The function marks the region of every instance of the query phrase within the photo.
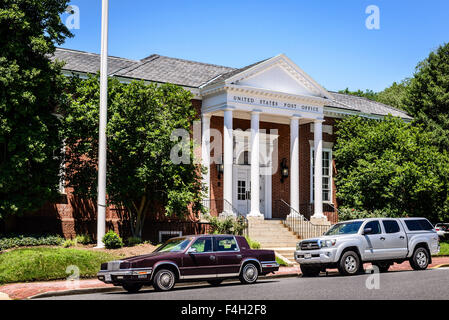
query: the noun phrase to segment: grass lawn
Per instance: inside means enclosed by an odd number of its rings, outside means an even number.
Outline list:
[[[440,255],[443,255],[448,256],[449,254],[449,241],[444,241],[446,242],[441,242],[440,244],[441,248]]]
[[[7,252],[0,255],[0,285],[10,283],[38,281],[59,280],[64,280],[70,275],[65,272],[68,266],[77,266],[80,271],[80,278],[90,278],[95,276],[99,270],[101,263],[117,259],[117,256],[106,252],[96,252],[85,250],[57,248],[27,248],[23,249],[18,249]]]

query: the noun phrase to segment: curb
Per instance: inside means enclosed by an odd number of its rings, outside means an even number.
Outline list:
[[[437,265],[437,266],[430,268],[433,269],[448,268],[449,268],[449,264],[440,264],[442,265]]]
[[[0,292],[0,301],[12,300],[9,296],[8,294]]]
[[[108,287],[104,288],[89,288],[69,290],[62,291],[48,292],[43,293],[28,297],[23,300],[31,300],[44,298],[57,297],[77,295],[85,294],[104,293],[119,292],[123,291],[122,287]],[[267,280],[280,278],[299,277],[299,274],[295,273],[289,274],[283,274],[270,276],[266,276],[260,277],[260,280]],[[191,282],[189,283],[181,283],[176,286],[178,287],[186,287],[199,285],[205,282]],[[229,280],[229,283],[235,282],[235,280]],[[1,294],[0,299],[1,301]]]

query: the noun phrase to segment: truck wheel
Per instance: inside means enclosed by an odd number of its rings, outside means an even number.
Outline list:
[[[253,284],[258,281],[259,272],[257,266],[252,263],[247,263],[244,267],[239,278],[242,284]]]
[[[376,266],[379,270],[380,273],[384,273],[388,272],[390,267],[391,267],[391,264],[385,263],[373,263],[373,266]]]
[[[141,284],[124,284],[123,287],[128,293],[136,293],[144,286]]]
[[[410,264],[413,269],[417,271],[426,270],[429,264],[429,256],[428,250],[422,247],[418,247],[415,251],[411,259],[410,260]]]
[[[319,267],[310,266],[306,265],[300,265],[300,267],[303,277],[315,277],[319,276],[320,272],[321,272],[321,268]]]
[[[173,271],[166,269],[160,269],[156,274],[154,278],[153,285],[156,291],[170,291],[174,286],[176,282],[176,277]]]
[[[207,282],[209,283],[209,284],[213,286],[217,286],[222,285],[220,284],[224,281],[222,280],[211,280]]]
[[[346,276],[350,276],[355,275],[360,272],[361,266],[360,259],[357,253],[353,251],[348,251],[344,253],[340,259],[338,267],[340,274]]]

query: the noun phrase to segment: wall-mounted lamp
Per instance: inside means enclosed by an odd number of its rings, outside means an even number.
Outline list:
[[[222,161],[221,161],[222,163],[221,164],[217,164],[218,179],[220,180],[224,172],[224,169],[223,158],[222,156]]]
[[[287,165],[287,159],[284,158],[281,163],[281,182],[284,183],[285,179],[287,179],[289,176],[289,169]]]

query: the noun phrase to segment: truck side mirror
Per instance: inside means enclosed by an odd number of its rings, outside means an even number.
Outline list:
[[[372,234],[373,230],[372,228],[365,228],[363,233],[364,235],[368,235]]]

